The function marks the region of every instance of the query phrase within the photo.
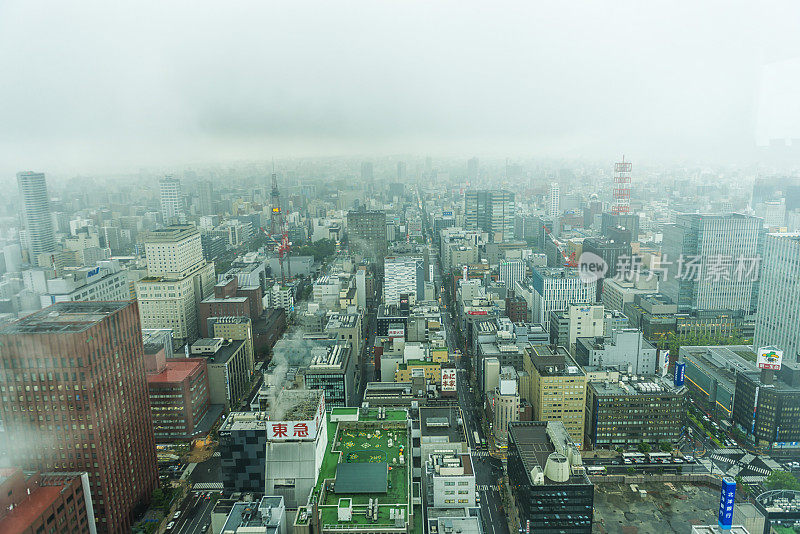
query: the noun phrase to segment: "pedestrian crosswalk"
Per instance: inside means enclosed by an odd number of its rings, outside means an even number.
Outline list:
[[[200,482],[196,483],[192,486],[193,490],[207,490],[218,491],[223,490],[223,482]]]
[[[215,451],[212,455],[212,457],[220,457],[221,455],[220,451]]]
[[[491,456],[491,453],[487,451],[483,450],[473,450],[471,454],[473,455],[471,456],[482,457],[486,457]]]
[[[479,491],[491,491],[489,490],[495,491],[499,491],[499,486],[497,485],[476,485],[476,490]]]

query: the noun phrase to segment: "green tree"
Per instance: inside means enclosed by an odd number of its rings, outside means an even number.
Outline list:
[[[642,453],[648,453],[651,451],[651,447],[648,443],[642,442],[637,445],[637,450]]]
[[[153,490],[151,500],[153,506],[157,508],[164,508],[167,503],[166,500],[166,496],[164,492],[161,488],[157,488]]]
[[[668,453],[666,452],[671,452],[673,448],[671,443],[667,442],[661,442],[659,445],[660,450],[663,452]]]
[[[771,472],[769,476],[764,480],[763,485],[765,489],[770,490],[784,489],[800,491],[800,481],[793,475],[786,471],[780,470],[776,470]]]

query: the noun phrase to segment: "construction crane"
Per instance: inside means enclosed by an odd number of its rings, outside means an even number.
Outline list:
[[[542,227],[549,238],[552,240],[560,254],[561,254],[564,261],[564,265],[570,267],[577,267],[578,263],[574,251],[568,257],[563,248],[563,244],[557,239],[553,236],[550,229],[546,225],[542,225]]]
[[[291,249],[291,244],[288,238],[288,226],[283,214],[280,204],[280,195],[277,183],[277,174],[273,170],[271,178],[272,182],[271,197],[271,214],[270,229],[269,234],[262,226],[261,230],[274,244],[274,250],[278,255],[281,272],[282,283],[285,284],[287,277],[291,278],[290,262],[288,260],[284,271],[284,258],[288,256]]]

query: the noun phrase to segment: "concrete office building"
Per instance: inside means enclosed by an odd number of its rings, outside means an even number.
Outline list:
[[[431,455],[425,459],[425,472],[424,487],[428,506],[435,508],[468,508],[476,506],[476,479],[470,454],[438,453]]]
[[[200,332],[197,311],[201,301],[212,294],[215,285],[214,264],[206,262],[203,258],[200,234],[195,227],[188,225],[177,225],[147,233],[142,238],[147,258],[147,276],[136,283],[137,298],[143,328],[171,328],[176,346],[196,340]]]
[[[307,368],[303,372],[306,389],[324,390],[326,402],[329,406],[354,406],[358,404],[355,372],[356,358],[352,351],[350,341],[338,341],[333,344],[326,346],[315,347],[311,349],[311,360]]]
[[[612,368],[624,373],[630,373],[640,375],[655,375],[658,365],[656,348],[645,339],[640,330],[628,328],[624,329],[613,329],[608,336],[578,338],[575,348],[575,360],[583,366]]]
[[[601,337],[604,333],[605,320],[604,305],[599,305],[579,304],[581,305],[570,304],[566,311],[552,311],[549,318],[550,322],[550,340],[551,344],[561,345],[572,349],[578,337]]]
[[[662,293],[677,304],[678,311],[713,310],[721,309],[751,311],[755,309],[758,288],[759,260],[763,240],[762,219],[739,214],[720,215],[678,214],[675,224],[664,226],[662,252],[667,267],[667,273],[660,285]]]
[[[800,361],[800,286],[798,282],[800,278],[800,233],[773,233],[767,235],[765,240],[764,255],[765,260],[762,265],[754,342],[755,347],[774,346],[784,351],[784,360]]]
[[[491,242],[501,242],[513,239],[514,233],[515,207],[515,193],[503,190],[466,190],[465,195],[465,225],[468,230],[480,230],[487,233]]]
[[[587,448],[601,448],[634,447],[641,443],[648,443],[654,445],[665,442],[673,444],[677,443],[684,431],[687,396],[686,386],[675,387],[671,379],[648,378],[636,381],[628,380],[628,376],[624,376],[622,381],[614,380],[592,381],[587,384],[586,412],[585,427]]]
[[[540,323],[549,331],[550,321],[550,311],[567,310],[570,304],[592,304],[596,302],[597,280],[585,280],[580,277],[577,268],[534,268],[530,282],[530,286],[523,295],[529,303],[533,323]]]
[[[550,184],[547,202],[547,216],[556,221],[562,214],[560,200],[560,187],[557,182],[553,182]]]
[[[183,208],[183,200],[180,180],[174,178],[169,175],[159,181],[160,193],[160,203],[162,220],[165,225],[177,224],[182,222],[180,219],[185,216]]]
[[[279,496],[266,496],[257,501],[248,502],[240,501],[233,504],[220,530],[215,532],[227,534],[288,534],[288,529],[286,511],[283,498]]]
[[[248,366],[248,357],[245,346],[245,340],[230,340],[222,338],[200,338],[191,347],[191,356],[205,358],[208,371],[209,395],[211,403],[224,405],[226,411],[235,410],[239,402],[247,393],[253,369]]]
[[[502,367],[497,386],[494,390],[492,398],[493,414],[493,435],[496,445],[503,447],[507,445],[508,437],[508,427],[510,423],[519,421],[520,400],[520,396],[518,387],[519,379],[517,372],[512,366]]]
[[[691,397],[701,408],[715,415],[718,419],[730,421],[733,410],[737,374],[753,370],[746,358],[753,357],[752,347],[741,345],[731,345],[727,346],[680,346],[678,362],[686,364],[685,371],[685,385]]]
[[[163,366],[148,374],[147,379],[155,439],[160,442],[178,440],[188,440],[193,438],[200,422],[209,413],[210,395],[206,361],[202,358],[184,358],[163,361]]]
[[[424,296],[424,287],[425,275],[423,258],[418,256],[387,256],[384,260],[384,304],[389,305],[399,305],[401,294],[414,294],[417,301]]]
[[[569,433],[573,442],[580,448],[583,444],[586,389],[586,375],[564,347],[552,347],[545,345],[532,345],[526,348],[525,369],[529,376],[530,388],[527,397],[533,408],[533,419],[539,421],[561,421]]]
[[[46,293],[39,296],[42,307],[46,307],[56,302],[83,301],[114,301],[130,299],[130,293],[127,277],[128,273],[120,267],[117,261],[100,262],[97,267],[81,267],[62,271],[60,277],[46,280]]]
[[[571,436],[560,421],[513,422],[509,427],[508,466],[509,485],[514,496],[521,524],[526,528],[530,521],[530,532],[548,534],[591,534],[592,530],[594,488],[582,465],[580,454],[572,442]]]
[[[0,403],[0,417],[4,430],[0,434],[0,461],[32,471],[88,472],[92,495],[103,495],[94,502],[97,532],[118,534],[129,533],[134,510],[147,503],[158,482],[154,437],[144,364],[141,329],[135,302],[71,302],[59,303],[0,328],[0,391],[20,391],[30,388],[79,391],[52,402],[47,412],[33,396],[12,396]],[[64,420],[76,416],[73,428],[45,422],[46,415]],[[55,443],[61,443],[71,451],[68,456],[66,450],[50,447]],[[29,369],[39,369],[41,373],[29,378]],[[29,417],[42,418],[39,424],[31,424]]]
[[[265,465],[267,434],[268,412],[257,412],[231,412],[219,428],[218,433],[220,442],[219,447],[223,487],[226,492],[246,492],[263,493],[265,486]]]
[[[57,252],[57,245],[55,239],[49,199],[45,177],[44,173],[28,172],[17,173],[17,179],[20,201],[21,214],[26,234],[26,239],[31,263],[35,263],[40,254]]]
[[[637,294],[650,294],[658,292],[658,276],[654,276],[642,275],[629,280],[622,278],[610,278],[603,280],[601,300],[607,310],[616,310],[622,312],[627,304],[633,303],[634,299]]]
[[[521,260],[505,260],[500,262],[500,281],[504,284],[507,289],[513,289],[516,282],[524,280],[526,272],[525,262]]]

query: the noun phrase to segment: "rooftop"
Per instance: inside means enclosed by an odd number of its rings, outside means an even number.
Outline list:
[[[534,366],[541,376],[584,376],[584,373],[566,349],[561,346],[539,345],[531,345],[526,349],[530,355],[531,361]]]
[[[679,394],[686,388],[683,386],[676,388],[671,380],[656,378],[649,378],[645,380],[635,381],[593,381],[588,384],[596,393],[597,396],[637,396],[652,395]],[[622,377],[624,380],[628,377]]]
[[[193,358],[187,359],[184,358],[180,359],[171,359],[166,362],[166,367],[160,373],[147,375],[147,384],[170,383],[179,383],[184,381],[195,372],[202,367],[202,361],[198,358]]]
[[[218,350],[213,354],[202,354],[201,356],[206,358],[208,364],[226,364],[241,348],[245,344],[245,340],[232,340],[230,341],[226,340]]]
[[[355,314],[334,314],[330,316],[326,328],[327,329],[351,328],[356,326],[359,315]]]
[[[570,446],[574,446],[573,442],[561,421],[553,421],[545,422],[538,421],[534,422],[516,422],[510,423],[508,428],[509,440],[513,442],[519,454],[532,485],[531,472],[537,466],[545,472],[545,484],[561,484],[565,485],[578,484],[591,484],[583,469],[570,471],[569,479],[565,482],[554,482],[547,477],[545,467],[549,455],[555,452],[561,453]]]
[[[131,305],[131,301],[97,302],[80,302],[65,302],[57,303],[27,316],[15,322],[0,327],[0,335],[25,334],[75,333],[87,330],[107,317]]]
[[[463,418],[460,408],[456,406],[444,406],[440,407],[419,407],[420,419],[420,429],[422,437],[429,437],[440,440],[445,437],[448,443],[466,442],[466,437],[463,425]]]

